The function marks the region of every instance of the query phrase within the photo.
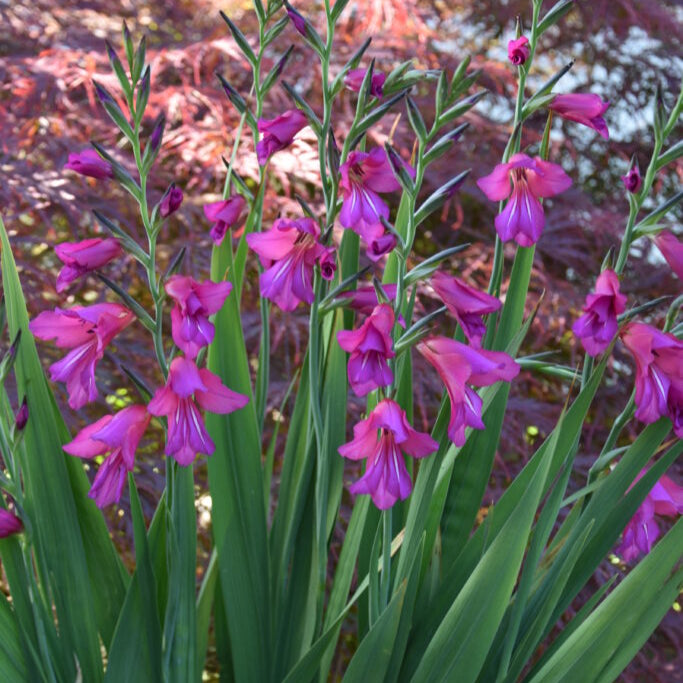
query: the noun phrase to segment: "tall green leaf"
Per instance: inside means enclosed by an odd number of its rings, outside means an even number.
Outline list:
[[[219,563],[221,590],[231,643],[234,671],[238,681],[267,681],[270,670],[271,636],[269,558],[263,492],[259,428],[254,405],[251,401],[245,408],[227,416],[206,414],[207,428],[216,445],[215,453],[208,460],[209,482],[212,502],[213,535]],[[234,293],[215,317],[216,339],[209,349],[208,366],[232,390],[252,396],[251,384],[237,297]],[[233,277],[231,245],[228,240],[213,252],[211,274],[214,281],[222,281],[226,272]]]

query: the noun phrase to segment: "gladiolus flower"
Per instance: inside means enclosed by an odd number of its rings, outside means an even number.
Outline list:
[[[23,529],[23,525],[19,517],[7,510],[0,508],[0,538],[5,538],[11,535],[21,532]]]
[[[571,180],[559,165],[519,153],[512,156],[509,163],[497,164],[492,173],[478,180],[477,184],[490,200],[499,201],[510,198],[502,212],[496,217],[495,224],[498,234],[503,241],[515,240],[520,246],[528,247],[536,243],[541,235],[545,222],[543,209],[538,199],[556,195],[566,190],[571,184]]]
[[[301,301],[311,304],[314,300],[313,283],[313,270],[316,262],[320,263],[322,276],[329,280],[334,274],[334,261],[332,251],[319,243],[320,227],[314,219],[306,217],[298,219],[277,219],[270,230],[260,233],[250,233],[246,237],[249,247],[258,254],[262,266],[266,269],[260,276],[260,286],[261,296],[272,300],[284,311],[293,311]]]
[[[660,530],[655,518],[655,514],[672,517],[683,514],[683,487],[679,486],[664,474],[648,494],[636,513],[626,526],[622,534],[622,541],[616,552],[624,561],[629,562],[635,559],[641,554],[649,553],[660,534]],[[644,469],[635,479],[634,484],[648,471]]]
[[[437,371],[445,385],[451,402],[451,414],[447,433],[456,446],[462,446],[465,442],[465,428],[485,429],[482,419],[482,400],[468,384],[480,387],[488,386],[500,381],[510,381],[521,371],[514,359],[504,352],[477,349],[445,337],[433,337],[418,344],[417,349]]]
[[[306,22],[303,16],[288,3],[286,3],[286,11],[295,28],[303,37],[307,37]]]
[[[233,227],[238,221],[246,205],[246,203],[242,196],[236,195],[227,199],[204,205],[204,213],[207,219],[213,222],[210,233],[212,240],[216,246],[220,246],[228,229]]]
[[[580,339],[584,349],[589,355],[594,357],[605,351],[618,332],[617,316],[624,312],[627,297],[620,293],[618,277],[614,271],[606,269],[599,276],[596,282],[595,293],[588,295],[583,309],[585,313],[577,319],[572,328],[575,335]]]
[[[358,68],[349,71],[344,78],[344,85],[352,91],[359,92],[368,69]],[[374,71],[371,80],[370,94],[380,100],[383,95],[383,87],[386,80],[386,74]]]
[[[176,345],[184,352],[187,357],[194,359],[202,347],[207,346],[214,340],[215,327],[209,320],[209,316],[218,312],[232,289],[231,283],[226,281],[216,283],[209,280],[201,283],[187,276],[174,275],[166,282],[165,291],[177,302],[171,312],[172,326],[172,337]]]
[[[348,489],[355,494],[370,494],[376,507],[383,510],[390,508],[399,499],[404,500],[411,494],[412,482],[406,468],[402,452],[416,458],[426,457],[437,450],[439,444],[427,434],[416,430],[411,427],[402,408],[392,399],[383,399],[372,411],[368,417],[354,425],[354,439],[338,448],[339,452],[343,457],[353,460],[367,459],[365,474]],[[376,430],[380,430],[379,439]]]
[[[642,185],[642,180],[637,162],[635,162],[629,169],[626,175],[620,177],[625,187],[629,193],[633,194],[638,192]]]
[[[389,219],[389,206],[380,198],[379,193],[386,193],[400,189],[400,184],[395,177],[384,149],[377,147],[368,152],[353,151],[349,154],[348,159],[340,168],[340,186],[343,196],[343,203],[339,218],[343,227],[352,229],[369,243],[384,233],[380,218]],[[413,178],[414,170],[406,164],[406,168]]]
[[[79,153],[75,153],[69,154],[68,161],[63,168],[72,170],[84,176],[100,179],[113,177],[113,171],[110,164],[106,161],[95,151],[91,149],[86,149]]]
[[[104,303],[85,307],[77,306],[67,310],[57,308],[52,312],[46,310],[29,323],[29,328],[34,335],[43,340],[54,339],[58,348],[72,349],[64,358],[50,366],[51,380],[65,382],[69,397],[69,406],[76,411],[87,403],[96,399],[98,395],[95,379],[95,365],[103,356],[105,348],[117,334],[133,321],[135,316],[126,308],[118,304]]]
[[[183,194],[182,190],[173,184],[169,188],[163,197],[160,203],[159,210],[160,215],[164,218],[166,218],[178,210],[183,202]]]
[[[357,396],[364,396],[377,388],[390,385],[393,380],[393,374],[387,361],[395,356],[391,334],[394,326],[394,310],[389,304],[379,304],[357,330],[342,330],[337,333],[338,342],[343,350],[351,354],[348,363],[348,376],[351,387]]]
[[[510,40],[508,43],[508,58],[512,64],[519,66],[523,65],[530,56],[530,50],[528,38],[524,36],[522,36],[515,40]]]
[[[635,394],[636,418],[647,424],[655,422],[662,416],[667,416],[672,420],[675,434],[678,438],[683,438],[683,343],[671,334],[660,331],[646,324],[633,322],[625,326],[621,333],[622,340],[633,356],[636,364]]]
[[[208,434],[199,408],[216,414],[229,414],[244,407],[249,402],[249,397],[232,391],[223,385],[219,377],[206,369],[198,369],[194,361],[178,356],[172,361],[166,385],[157,391],[148,406],[149,413],[156,416],[166,416],[168,420],[168,435],[165,452],[183,466],[191,464],[199,452],[210,456],[216,447]]]
[[[432,276],[431,283],[435,291],[449,311],[453,314],[469,342],[475,346],[479,347],[486,330],[483,320],[484,315],[499,310],[501,306],[500,300],[488,294],[468,286],[460,280],[441,272],[437,272]]]
[[[603,115],[611,104],[607,101],[603,101],[597,94],[588,94],[574,93],[557,95],[547,107],[552,111],[563,118],[586,126],[596,131],[605,139],[609,139],[609,133]]]
[[[661,231],[654,239],[655,243],[672,270],[677,275],[679,279],[683,280],[683,243],[679,240],[670,231]]]
[[[71,442],[67,443],[63,448],[70,455],[87,459],[100,455],[109,454],[98,470],[88,496],[95,500],[98,507],[102,508],[119,501],[126,478],[127,473],[133,471],[136,449],[150,421],[150,416],[144,405],[131,405],[112,415],[107,415],[82,429]]]
[[[72,243],[62,243],[55,246],[55,253],[64,264],[57,278],[56,290],[59,293],[66,289],[71,282],[92,271],[100,268],[122,254],[122,249],[118,241],[114,238],[94,238]]]
[[[288,147],[292,142],[296,134],[306,126],[308,122],[304,113],[298,109],[290,110],[271,120],[259,119],[257,125],[259,131],[265,135],[256,145],[257,156],[259,165],[263,166],[272,155]]]

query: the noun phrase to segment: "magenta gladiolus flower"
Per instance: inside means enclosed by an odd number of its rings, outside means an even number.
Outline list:
[[[364,396],[377,388],[390,385],[393,380],[393,374],[387,361],[395,356],[391,334],[395,321],[393,308],[388,304],[379,304],[358,329],[352,330],[342,330],[337,333],[338,342],[343,350],[351,354],[348,363],[348,376],[351,387],[357,396]]]
[[[365,474],[348,489],[355,494],[369,494],[377,507],[382,510],[390,508],[399,499],[404,500],[410,495],[412,488],[412,481],[407,471],[402,453],[418,458],[426,457],[438,449],[438,443],[427,434],[417,431],[411,427],[402,408],[392,399],[383,399],[372,411],[368,417],[354,425],[354,439],[338,448],[339,452],[343,457],[353,460],[367,459]]]
[[[629,562],[635,559],[641,554],[649,553],[660,534],[660,530],[655,518],[655,514],[672,517],[683,514],[683,487],[679,486],[664,474],[648,494],[636,513],[626,526],[622,534],[622,541],[616,552],[624,561]],[[644,469],[635,479],[634,484],[648,471]]]
[[[662,416],[667,416],[672,420],[675,434],[683,439],[683,342],[677,339],[674,335],[660,331],[646,324],[633,322],[625,326],[621,333],[622,340],[633,356],[636,364],[635,394],[636,418],[647,424],[655,422]]]
[[[566,190],[571,184],[571,180],[559,165],[543,160],[539,157],[531,158],[524,154],[519,153],[512,156],[509,162],[496,165],[492,173],[478,180],[477,184],[490,200],[499,201],[510,198],[502,212],[496,217],[495,224],[498,234],[503,241],[515,240],[520,246],[527,247],[536,243],[541,235],[545,222],[543,209],[538,199],[556,195]]]
[[[670,232],[665,230],[660,232],[654,239],[655,243],[665,259],[675,274],[683,281],[683,243],[674,235]]]
[[[183,200],[183,194],[182,190],[174,185],[171,185],[161,200],[159,207],[159,212],[162,217],[166,218],[178,210],[182,204]]]
[[[5,538],[11,535],[21,532],[23,529],[23,525],[20,519],[16,515],[9,511],[2,508],[0,508],[0,538]]]
[[[624,312],[627,297],[620,293],[618,277],[614,271],[606,269],[599,276],[596,282],[595,293],[588,295],[583,309],[585,313],[576,320],[572,328],[575,335],[580,339],[584,349],[590,355],[594,357],[605,351],[618,332],[617,316]]]
[[[384,149],[377,147],[368,152],[351,152],[348,157],[348,161],[340,166],[340,186],[343,196],[343,203],[339,218],[343,227],[352,229],[369,243],[385,233],[380,218],[389,219],[389,207],[378,195],[400,189],[400,184],[395,177]],[[406,164],[406,169],[414,178],[414,170]]]
[[[58,293],[67,288],[70,283],[82,276],[105,265],[115,258],[122,254],[122,249],[118,241],[114,238],[93,238],[73,243],[62,243],[55,246],[55,253],[64,264],[57,278],[56,289]]]
[[[77,410],[87,403],[96,399],[98,394],[95,382],[95,365],[103,356],[105,348],[117,334],[133,321],[135,315],[119,304],[103,303],[85,307],[77,306],[67,310],[57,308],[52,312],[46,310],[29,323],[29,328],[35,337],[45,340],[54,339],[58,347],[72,349],[64,358],[50,366],[51,380],[65,382],[69,397],[69,404],[72,409]]]
[[[260,284],[261,296],[273,300],[283,311],[293,311],[301,301],[311,304],[314,300],[313,283],[313,271],[316,261],[321,265],[321,273],[327,280],[334,276],[334,261],[332,251],[319,243],[320,227],[314,219],[305,217],[298,219],[277,219],[270,230],[260,233],[250,233],[246,237],[249,247],[259,255],[259,259],[265,270],[260,276]]]
[[[465,428],[485,429],[482,419],[482,400],[468,384],[480,387],[488,386],[500,381],[509,381],[518,375],[520,369],[514,359],[504,352],[477,349],[445,337],[433,337],[418,344],[417,349],[437,371],[445,385],[451,402],[451,414],[447,434],[456,446],[462,446],[465,442]]]
[[[296,134],[308,124],[307,119],[304,113],[298,109],[290,110],[271,120],[259,119],[257,125],[259,131],[265,135],[256,145],[257,156],[259,165],[263,166],[272,155],[288,147],[292,142]]]
[[[454,316],[466,337],[472,345],[479,347],[486,330],[483,320],[484,315],[499,310],[501,306],[500,300],[488,294],[468,286],[460,280],[441,272],[437,272],[432,276],[431,283],[436,293]]]
[[[69,154],[68,161],[63,168],[72,170],[84,176],[100,179],[109,178],[113,177],[113,171],[110,164],[106,161],[94,150],[87,149],[79,153]]]
[[[620,177],[625,187],[629,193],[637,193],[640,189],[642,185],[642,180],[639,168],[636,161],[629,169],[626,175]]]
[[[249,401],[249,397],[232,391],[223,385],[219,377],[206,369],[198,369],[194,361],[177,356],[171,364],[166,385],[157,390],[148,407],[149,412],[156,416],[166,416],[168,420],[168,434],[165,452],[183,466],[191,464],[199,452],[210,456],[216,447],[207,432],[200,409],[219,414],[229,414],[244,407]]]
[[[201,283],[187,276],[174,275],[166,282],[165,291],[177,302],[171,313],[172,325],[172,336],[175,343],[185,354],[189,358],[194,359],[201,348],[208,345],[213,341],[215,329],[214,325],[209,320],[209,316],[218,312],[232,289],[231,283],[226,281],[216,283],[209,280]]]
[[[207,219],[213,222],[210,234],[213,241],[216,246],[220,246],[228,229],[233,227],[238,221],[246,205],[245,200],[238,194],[227,199],[204,205],[204,213]]]
[[[609,139],[609,133],[603,115],[611,104],[607,101],[603,101],[597,94],[589,94],[574,93],[570,94],[558,94],[547,107],[564,119],[579,123],[595,130],[605,139]]]
[[[136,450],[151,418],[144,405],[130,405],[114,415],[107,415],[82,429],[73,440],[63,447],[66,452],[74,456],[87,459],[100,455],[109,454],[98,470],[88,496],[95,500],[98,507],[102,508],[120,500],[127,473],[133,471]]]
[[[515,40],[510,40],[508,43],[508,58],[512,64],[519,66],[523,65],[530,56],[530,50],[528,38],[524,36],[522,36]]]
[[[351,90],[355,92],[359,92],[368,69],[358,68],[349,71],[344,78],[344,85]],[[383,95],[383,87],[387,77],[384,73],[373,71],[371,82],[370,94],[380,100]]]

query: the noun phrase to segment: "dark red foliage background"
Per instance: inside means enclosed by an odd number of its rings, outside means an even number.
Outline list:
[[[238,117],[216,83],[214,71],[219,70],[247,97],[250,78],[246,63],[217,14],[223,8],[249,36],[255,25],[248,0],[170,2],[82,0],[66,1],[0,2],[0,209],[9,230],[31,313],[56,305],[91,302],[106,295],[93,279],[63,299],[53,290],[58,265],[51,246],[66,239],[82,239],[98,231],[91,210],[97,208],[138,235],[135,204],[111,183],[97,183],[62,170],[69,153],[87,147],[90,139],[102,143],[125,164],[131,163],[94,95],[92,77],[115,90],[102,40],[107,37],[119,48],[121,19],[126,19],[134,36],[147,35],[153,87],[145,123],[147,132],[160,110],[169,118],[162,153],[150,184],[153,202],[173,180],[185,191],[185,202],[163,236],[162,260],[170,258],[181,245],[189,246],[185,268],[196,275],[207,273],[211,242],[201,205],[219,198],[225,176],[220,156],[230,154]],[[576,63],[563,88],[596,92],[613,103],[606,117],[612,137],[607,143],[591,131],[573,124],[556,123],[550,158],[561,162],[576,183],[548,206],[548,224],[538,247],[528,304],[530,308],[546,292],[524,351],[555,350],[559,361],[574,365],[580,360],[570,328],[609,248],[619,243],[629,208],[619,178],[634,153],[645,168],[652,144],[650,104],[659,81],[669,105],[675,97],[682,66],[680,9],[675,1],[595,0],[580,3],[562,23],[543,37],[533,88],[572,58]],[[351,3],[337,38],[335,69],[358,47],[360,37],[374,36],[370,52],[384,72],[408,57],[420,68],[454,68],[468,53],[485,74],[479,83],[491,92],[467,119],[472,126],[454,150],[427,173],[425,195],[467,167],[472,179],[422,231],[416,245],[419,258],[465,240],[473,245],[453,266],[462,277],[485,286],[492,262],[494,209],[473,183],[499,160],[508,137],[516,82],[504,50],[518,14],[529,24],[530,1],[462,0],[371,0]],[[566,396],[559,383],[526,372],[513,385],[509,413],[485,505],[494,501],[552,427]],[[290,150],[274,158],[272,192],[267,201],[267,221],[281,212],[296,211],[295,190],[316,203],[319,167],[313,138],[305,133]],[[626,401],[632,387],[631,364],[619,344],[576,460],[579,478],[589,469],[612,421]],[[673,681],[680,665],[681,621],[673,611],[622,677],[623,681]],[[637,245],[621,285],[633,306],[663,294],[678,294],[682,287],[648,243]],[[268,409],[278,407],[305,343],[306,317],[302,312],[273,314],[274,381]],[[110,402],[123,381],[119,363],[131,364],[152,385],[158,384],[150,341],[134,327],[121,336],[100,366],[100,385]],[[319,101],[312,55],[289,27],[268,55],[268,69],[291,42],[297,46],[284,74],[315,107]],[[164,481],[158,442],[150,441],[136,477],[150,513]],[[415,385],[417,427],[429,427],[441,389],[436,379]],[[250,350],[255,356],[258,342],[257,286],[253,277],[245,295],[244,326]],[[146,303],[146,293],[138,270],[123,259],[107,273]],[[333,122],[337,139],[343,139],[352,118],[353,97],[343,94]],[[658,198],[667,198],[680,186],[683,165],[677,164],[654,186]],[[249,139],[241,149],[238,168],[242,176],[255,177],[258,169]],[[112,530],[123,549],[128,548],[128,514],[110,514]],[[264,113],[270,117],[290,106],[283,90],[273,89]],[[530,119],[522,145],[537,144],[545,121],[541,113]],[[403,119],[393,139],[406,157],[410,154],[412,139]],[[413,94],[430,121],[433,90],[421,86]],[[103,412],[103,404],[66,417],[73,427]],[[596,575],[592,589],[626,567],[605,563]],[[373,133],[377,143],[387,139],[394,117],[388,117]],[[298,2],[297,6],[319,23],[320,3]],[[426,290],[422,305],[432,306]],[[55,352],[44,346],[46,361]]]

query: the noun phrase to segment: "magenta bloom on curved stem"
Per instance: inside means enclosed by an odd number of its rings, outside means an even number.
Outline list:
[[[333,251],[319,243],[320,227],[313,218],[304,217],[299,219],[277,219],[269,231],[258,233],[250,233],[246,237],[249,247],[258,254],[261,264],[265,270],[260,276],[260,290],[262,296],[275,302],[282,310],[293,311],[301,301],[311,304],[314,300],[313,281],[313,270],[316,262],[320,263],[322,276],[330,280],[334,275],[335,268]]]
[[[118,241],[114,238],[94,238],[72,243],[66,242],[55,246],[54,250],[59,259],[64,263],[64,267],[60,270],[57,280],[56,289],[58,293],[66,289],[71,282],[92,271],[101,268],[115,258],[121,255],[123,251]]]
[[[11,535],[21,532],[23,529],[23,524],[20,518],[6,509],[0,508],[0,538],[5,538]]]
[[[354,330],[342,330],[337,333],[337,340],[342,349],[350,354],[347,371],[350,385],[356,395],[364,396],[377,388],[390,385],[393,381],[393,373],[387,361],[395,356],[391,334],[394,326],[394,310],[389,304],[379,304],[365,320],[360,327]]]
[[[594,357],[605,351],[618,332],[617,316],[624,312],[627,299],[625,295],[620,293],[618,276],[613,270],[605,269],[596,280],[595,293],[587,295],[584,307],[584,314],[575,321],[572,328],[573,332],[581,341],[583,347],[590,356]]]
[[[524,154],[519,153],[512,156],[509,162],[496,165],[492,173],[478,180],[477,184],[490,200],[499,201],[510,198],[505,207],[495,220],[496,229],[501,239],[505,242],[513,240],[523,247],[528,247],[536,243],[540,237],[545,223],[545,217],[539,198],[551,197],[564,191],[570,187],[572,181],[559,165],[543,160],[539,157],[532,158]]]
[[[454,316],[470,343],[478,347],[486,331],[483,316],[501,309],[501,303],[499,299],[479,290],[472,288],[459,279],[437,271],[431,278],[431,283],[436,293]]]
[[[597,94],[589,94],[574,93],[570,94],[557,94],[548,107],[549,109],[564,119],[584,125],[596,131],[605,139],[609,139],[609,133],[603,115],[610,105],[609,101],[603,101]]]
[[[133,471],[136,450],[151,418],[144,405],[133,405],[125,408],[114,415],[107,415],[82,429],[71,442],[63,446],[64,450],[71,455],[89,460],[99,455],[109,454],[98,470],[88,496],[95,500],[98,507],[102,508],[120,500],[127,473]]]
[[[629,562],[635,559],[641,554],[649,553],[660,534],[660,530],[654,515],[674,517],[683,513],[683,487],[679,486],[667,476],[663,475],[650,491],[641,505],[626,526],[622,534],[622,541],[616,552],[624,561]],[[638,475],[632,485],[636,483],[648,470],[644,469]]]
[[[519,374],[520,368],[513,358],[503,352],[477,349],[449,338],[439,336],[430,338],[418,344],[417,349],[437,371],[445,385],[451,402],[451,414],[447,434],[456,446],[462,446],[466,441],[465,432],[466,428],[485,429],[482,418],[482,399],[468,384],[480,387],[488,386],[500,381],[510,381]]]
[[[343,80],[345,86],[352,91],[359,92],[368,69],[358,68],[349,71],[346,75]],[[371,80],[370,94],[380,100],[383,95],[383,87],[386,80],[386,75],[381,72],[374,71]]]
[[[210,233],[212,239],[216,246],[220,246],[228,229],[232,228],[238,221],[246,205],[244,198],[238,194],[225,200],[207,204],[203,206],[204,213],[207,219],[213,223]]]
[[[343,197],[343,203],[339,218],[341,225],[357,233],[369,243],[385,233],[380,218],[389,219],[389,208],[379,195],[400,189],[400,184],[394,175],[386,152],[383,148],[377,147],[368,152],[353,151],[348,156],[348,160],[340,166],[340,186]],[[415,171],[405,163],[406,170],[414,177]]]
[[[683,243],[674,235],[670,232],[665,230],[657,234],[654,240],[661,253],[673,271],[679,279],[683,280]]]
[[[98,179],[110,178],[113,177],[113,171],[110,164],[106,161],[94,150],[90,149],[86,149],[79,153],[75,153],[69,154],[67,162],[63,168],[75,171],[81,175]]]
[[[672,421],[676,437],[683,438],[683,342],[677,339],[674,335],[660,331],[646,324],[633,322],[626,325],[621,332],[621,339],[633,356],[636,364],[635,392],[636,418],[647,424],[655,422],[662,416],[668,416]]]
[[[58,348],[72,349],[64,358],[50,366],[51,380],[65,382],[69,397],[69,406],[75,410],[96,399],[98,395],[95,379],[95,365],[103,356],[105,348],[117,334],[133,321],[135,315],[122,305],[111,303],[103,303],[85,307],[77,306],[67,310],[57,308],[53,311],[45,311],[30,322],[29,327],[34,336],[43,340],[54,339]]]
[[[508,58],[513,65],[520,66],[526,62],[530,55],[530,50],[528,38],[524,36],[522,36],[515,40],[510,40],[508,43]]]
[[[416,430],[411,427],[403,410],[396,402],[390,399],[383,399],[372,411],[368,417],[354,425],[354,439],[338,448],[339,452],[343,457],[353,460],[367,459],[365,474],[348,489],[355,494],[369,494],[377,508],[383,510],[392,507],[398,499],[405,500],[412,492],[412,481],[407,471],[402,453],[418,458],[426,457],[437,450],[439,444],[427,434]]]
[[[296,134],[306,126],[308,122],[304,113],[297,109],[289,110],[273,119],[259,119],[257,125],[259,132],[264,133],[263,137],[256,145],[257,156],[259,165],[263,166],[272,155],[288,147],[293,141]]]
[[[210,456],[216,447],[207,432],[200,409],[218,414],[229,414],[244,407],[249,401],[249,397],[232,391],[223,385],[220,378],[207,369],[199,369],[193,360],[177,356],[171,364],[166,385],[157,390],[148,407],[148,411],[154,416],[166,416],[168,421],[168,434],[165,452],[183,466],[191,464],[199,452]]]
[[[213,341],[215,330],[214,324],[209,321],[209,316],[218,312],[232,289],[232,283],[225,281],[217,283],[210,280],[200,283],[190,277],[178,275],[174,275],[166,282],[165,289],[169,296],[173,298],[176,303],[171,313],[172,325],[172,337],[175,343],[185,354],[189,358],[194,359],[202,347],[207,346]]]

